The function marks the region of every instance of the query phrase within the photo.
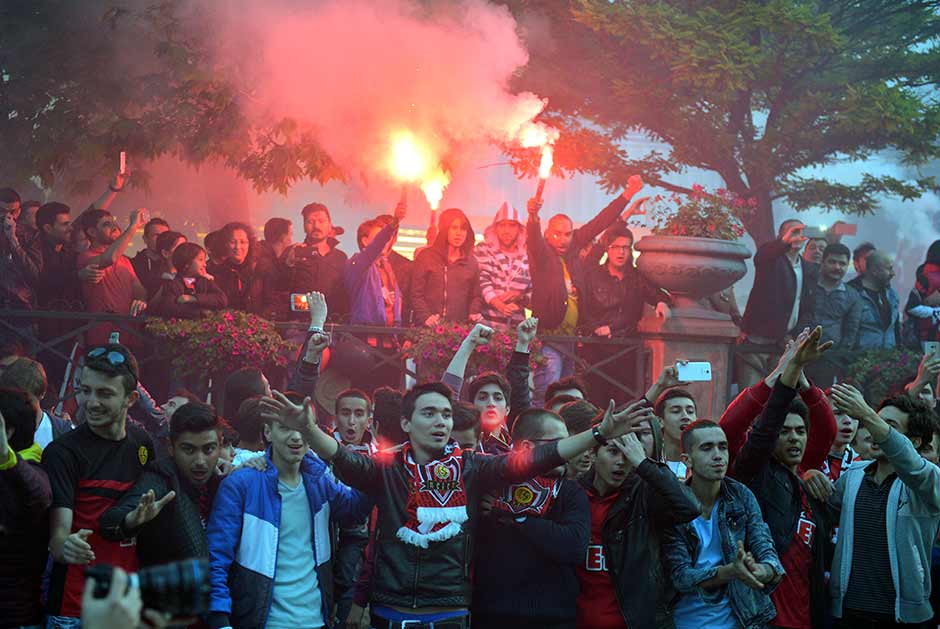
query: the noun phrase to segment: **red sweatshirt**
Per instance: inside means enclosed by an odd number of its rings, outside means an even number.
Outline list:
[[[814,385],[810,389],[800,392],[800,396],[809,409],[810,429],[803,458],[799,468],[801,472],[812,469],[820,469],[826,460],[836,433],[836,421],[829,402],[823,391]],[[727,436],[729,449],[729,469],[733,468],[734,458],[746,441],[748,431],[753,423],[759,416],[770,397],[771,389],[763,380],[741,392],[726,409],[719,422]]]

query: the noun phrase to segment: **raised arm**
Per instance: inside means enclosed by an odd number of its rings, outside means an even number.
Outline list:
[[[303,353],[291,375],[288,385],[288,389],[313,398],[318,380],[322,354],[329,345],[330,335],[323,330],[328,314],[328,307],[325,296],[321,293],[313,292],[307,294],[307,301],[310,308],[310,323]]]
[[[116,240],[101,254],[85,262],[86,265],[91,264],[96,264],[106,267],[115,264],[125,253],[135,236],[147,223],[147,211],[143,208],[139,208],[131,213],[128,226]]]
[[[477,347],[488,344],[492,338],[493,329],[478,322],[463,340],[448,365],[442,377],[442,381],[454,390],[455,396],[459,400],[465,375],[466,367],[470,358]]]
[[[628,180],[627,186],[621,194],[610,202],[602,211],[574,232],[571,245],[572,250],[579,250],[589,244],[618,218],[630,200],[644,185],[642,178],[638,175],[632,175]]]
[[[107,210],[111,205],[116,197],[123,189],[126,182],[126,176],[120,173],[118,173],[112,182],[109,182],[108,190],[105,191],[89,205],[88,209],[98,209]]]
[[[531,391],[529,387],[530,365],[530,346],[537,334],[538,319],[533,317],[523,320],[517,327],[517,337],[515,349],[507,368],[507,379],[511,387],[510,402],[510,412],[507,421],[507,427],[511,428],[517,415],[531,406]]]

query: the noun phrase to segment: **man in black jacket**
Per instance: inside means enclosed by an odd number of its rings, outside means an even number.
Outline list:
[[[832,345],[831,341],[820,344],[822,329],[818,327],[800,345],[776,382],[767,405],[748,435],[747,441],[736,456],[731,475],[748,486],[755,495],[786,574],[771,595],[777,612],[772,626],[791,629],[831,627],[830,599],[826,591],[826,573],[832,558],[832,515],[826,503],[815,499],[806,491],[798,473],[810,429],[807,406],[796,396],[803,367],[816,360]]]
[[[660,546],[660,533],[667,528],[694,520],[700,514],[700,506],[692,493],[681,484],[669,467],[662,463],[662,430],[656,417],[650,419],[647,427],[636,435],[629,434],[597,449],[594,466],[580,481],[589,499],[591,518],[591,538],[584,564],[578,572],[582,587],[577,606],[579,626],[603,629],[628,627],[632,629],[655,629],[664,619],[673,595],[669,578],[663,573]]]
[[[205,527],[214,494],[218,486],[217,466],[221,448],[222,423],[211,406],[197,402],[190,402],[177,409],[170,421],[171,456],[157,461],[146,468],[132,489],[101,516],[99,523],[103,537],[113,541],[137,539],[136,548],[141,565],[145,566],[192,558],[209,558]]]
[[[589,540],[590,513],[586,496],[575,481],[562,478],[565,467],[561,466],[543,475],[509,487],[483,500],[475,550],[473,603],[473,626],[478,629],[512,627],[520,628],[575,629],[578,590],[577,566],[581,565]],[[569,436],[564,421],[554,413],[541,409],[528,409],[519,416],[512,429],[513,450],[528,450],[542,443],[555,442]]]
[[[372,626],[378,629],[399,629],[409,624],[433,622],[436,629],[465,629],[469,624],[471,543],[483,495],[546,473],[597,443],[618,437],[649,419],[650,411],[638,402],[615,414],[612,403],[598,427],[559,441],[495,456],[463,451],[450,438],[452,423],[452,390],[441,382],[414,386],[404,397],[401,424],[409,439],[399,450],[373,459],[352,453],[319,428],[309,412],[310,400],[302,407],[291,404],[283,395],[271,405],[279,420],[297,428],[319,458],[332,463],[337,476],[375,499],[378,511],[375,562],[371,588]]]
[[[576,272],[579,252],[618,218],[630,199],[644,186],[638,174],[630,177],[627,188],[594,218],[576,230],[571,218],[563,214],[557,214],[550,219],[543,236],[539,216],[542,204],[540,200],[530,199],[527,207],[529,215],[526,231],[526,243],[532,282],[532,295],[530,303],[533,316],[539,319],[546,333],[556,335],[575,335],[580,321],[579,311],[585,309],[582,302],[579,306],[581,279]],[[543,362],[534,374],[535,390],[533,405],[544,406],[546,388],[551,383],[573,372],[573,346],[557,347],[547,344],[542,347]]]
[[[776,364],[788,335],[794,338],[801,313],[812,306],[813,290],[817,283],[819,266],[803,259],[801,251],[807,239],[804,233],[805,225],[799,220],[789,219],[780,224],[777,239],[759,246],[754,259],[756,275],[741,324],[741,342],[746,344],[737,364],[739,385],[743,388],[754,384]]]

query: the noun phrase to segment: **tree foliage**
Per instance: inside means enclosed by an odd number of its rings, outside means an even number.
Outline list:
[[[531,60],[517,85],[549,98],[550,117],[566,130],[556,150],[556,164],[569,171],[593,173],[610,190],[622,187],[633,172],[671,191],[689,193],[689,188],[676,183],[674,175],[691,167],[717,173],[735,195],[757,199],[757,209],[744,220],[748,231],[758,242],[773,238],[772,201],[784,199],[797,210],[819,207],[857,214],[873,213],[882,193],[913,199],[937,185],[929,176],[907,181],[863,172],[857,184],[838,183],[812,173],[814,168],[846,160],[861,160],[890,149],[904,164],[915,166],[940,156],[940,108],[935,90],[940,73],[940,2],[888,0],[655,0],[518,0],[507,2],[526,31]],[[666,149],[643,155],[629,154],[622,145],[628,134],[639,131]],[[530,156],[517,154],[519,170],[530,168]]]

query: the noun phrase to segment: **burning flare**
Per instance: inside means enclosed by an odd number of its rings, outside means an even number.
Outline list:
[[[410,132],[404,131],[392,134],[391,151],[388,165],[391,174],[397,181],[405,183],[421,180],[433,161],[427,149],[418,143]]]
[[[421,184],[421,188],[432,210],[437,210],[442,199],[444,190],[450,181],[449,175],[439,168],[434,173]]]
[[[544,180],[550,177],[553,164],[553,146],[550,144],[546,144],[542,146],[541,158],[539,168],[539,177]]]

